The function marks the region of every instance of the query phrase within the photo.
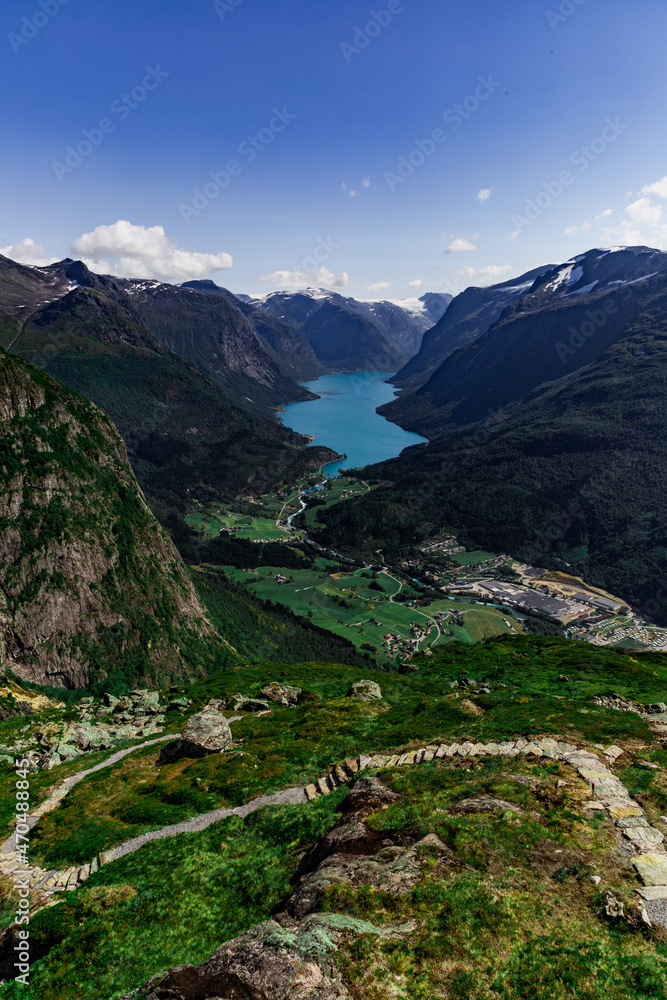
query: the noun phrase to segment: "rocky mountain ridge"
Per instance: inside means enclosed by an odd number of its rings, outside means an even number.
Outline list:
[[[196,674],[214,662],[216,645],[210,625],[177,552],[152,515],[130,469],[124,444],[103,411],[29,364],[2,352],[0,356],[0,586],[1,617],[0,666],[26,681],[68,687],[118,683],[125,670],[140,677]]]

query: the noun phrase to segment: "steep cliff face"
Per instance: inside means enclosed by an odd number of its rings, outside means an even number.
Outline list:
[[[9,668],[23,680],[63,687],[98,686],[121,689],[146,679],[203,672],[222,651],[207,620],[177,552],[149,510],[128,463],[125,447],[113,425],[100,409],[28,363],[0,351],[0,667]]]

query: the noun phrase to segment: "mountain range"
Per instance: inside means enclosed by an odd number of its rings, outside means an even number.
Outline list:
[[[249,303],[298,330],[311,346],[320,362],[328,371],[349,372],[368,370],[394,372],[418,351],[425,332],[442,317],[453,297],[447,294],[429,293],[418,299],[393,302],[387,300],[364,302],[325,290],[308,288],[304,291],[290,292],[275,292],[258,299],[249,299]]]
[[[442,338],[442,362],[434,369],[428,343],[411,367],[424,383],[380,409],[387,417],[430,438],[430,445],[409,448],[399,457],[365,472],[383,483],[385,488],[331,510],[322,535],[334,543],[373,551],[383,544],[398,553],[445,528],[457,530],[469,544],[575,573],[618,594],[659,622],[667,621],[667,525],[665,439],[667,429],[667,254],[643,247],[591,251],[540,272],[485,330],[456,350]],[[439,327],[446,329],[449,317],[459,315],[459,330],[466,326],[462,303],[454,300]],[[506,292],[502,287],[482,290],[487,303]]]
[[[130,281],[92,274],[81,262],[67,261],[45,268],[31,268],[0,257],[0,344],[9,351],[35,364],[103,408],[113,420],[125,442],[134,469],[152,505],[164,519],[172,508],[184,509],[190,490],[213,499],[267,488],[308,468],[316,469],[334,455],[326,449],[304,449],[307,439],[283,427],[274,418],[275,407],[286,400],[312,397],[278,363],[273,351],[242,314],[221,298],[154,282]]]

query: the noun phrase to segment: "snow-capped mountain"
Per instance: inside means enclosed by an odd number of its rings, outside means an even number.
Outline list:
[[[444,314],[452,296],[429,292],[420,299],[397,301],[384,300],[362,301],[323,289],[309,288],[302,291],[281,291],[248,300],[254,305],[297,329],[308,340],[321,363],[331,370],[343,371],[374,370],[392,371],[401,366],[418,351],[424,334]]]

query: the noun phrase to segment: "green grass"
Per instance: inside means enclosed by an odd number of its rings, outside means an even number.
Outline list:
[[[11,1000],[110,1000],[172,965],[203,962],[222,943],[270,916],[271,909],[290,893],[290,879],[298,866],[299,853],[332,825],[336,806],[343,792],[310,805],[266,809],[243,820],[235,816],[215,824],[205,831],[149,844],[136,853],[105,867],[54,908],[41,911],[30,922],[32,946],[50,948],[49,955],[32,966],[30,988],[17,985],[0,986],[0,997]]]
[[[410,623],[414,621],[425,627],[436,612],[454,610],[463,614],[464,627],[448,623],[439,638],[433,623],[425,645],[458,640],[469,644],[505,634],[523,632],[522,626],[507,614],[497,609],[441,599],[417,610],[389,599],[401,591],[415,597],[419,595],[382,573],[378,580],[385,593],[370,589],[367,571],[359,570],[353,573],[331,573],[330,564],[323,560],[318,560],[314,569],[298,570],[275,567],[262,567],[255,573],[228,566],[223,569],[236,582],[245,583],[256,596],[266,601],[276,601],[286,605],[297,615],[309,617],[313,623],[351,641],[359,648],[369,645],[380,650],[378,662],[386,662],[388,658],[382,646],[385,633],[398,633],[407,641],[410,637]],[[281,584],[274,578],[280,573],[294,582]],[[340,604],[341,598],[348,604],[348,609]],[[371,625],[371,619],[380,622],[379,626]]]
[[[494,557],[494,553],[481,550],[456,553],[452,553],[451,557],[455,562],[462,566],[471,566]]]
[[[632,912],[635,877],[613,856],[613,827],[580,818],[580,794],[570,770],[557,764],[538,765],[494,760],[474,763],[428,764],[416,769],[380,772],[402,799],[367,820],[369,828],[395,842],[436,833],[448,850],[444,857],[435,852],[425,864],[423,877],[411,891],[399,896],[369,886],[331,885],[325,890],[325,910],[372,921],[376,925],[413,923],[414,932],[388,941],[368,935],[346,943],[335,960],[348,981],[365,984],[364,996],[386,996],[388,987],[401,999],[451,997],[467,1000],[641,1000],[667,997],[667,964],[662,943],[625,922],[606,920],[602,906],[603,891],[609,890]],[[524,810],[523,816],[508,811],[495,814],[451,815],[448,810],[455,802],[481,792],[500,797]],[[568,780],[568,791],[552,792],[559,775]],[[532,776],[532,788],[512,780],[511,775]],[[589,879],[594,872],[603,879],[598,890]]]
[[[365,935],[343,944],[335,958],[351,981],[366,984],[368,997],[384,997],[387,985],[403,1000],[448,996],[469,1000],[646,1000],[666,996],[662,945],[647,932],[611,923],[602,916],[601,893],[608,887],[632,909],[634,879],[628,865],[620,869],[609,822],[599,817],[581,822],[577,809],[585,790],[574,773],[558,762],[493,759],[433,762],[416,768],[380,772],[403,798],[367,820],[370,829],[395,841],[437,833],[454,859],[442,868],[433,859],[416,889],[400,899],[367,887],[329,889],[325,904],[329,911],[368,917],[375,923],[415,921],[415,931],[405,938],[378,939]],[[464,739],[497,740],[524,735],[555,735],[580,743],[619,743],[629,748],[618,773],[653,818],[667,811],[667,784],[661,772],[635,766],[636,749],[665,768],[667,756],[639,716],[596,707],[591,696],[613,690],[644,702],[666,699],[667,656],[649,653],[634,655],[565,640],[519,636],[474,645],[450,643],[417,660],[419,672],[403,675],[329,664],[241,664],[189,687],[194,712],[212,697],[228,698],[238,691],[255,697],[270,679],[301,686],[305,698],[296,708],[274,707],[273,714],[232,724],[238,751],[156,768],[157,748],[135,753],[78,786],[32,831],[32,860],[84,861],[99,849],[142,831],[225,804],[235,805],[286,786],[307,782],[346,757]],[[138,852],[104,868],[54,908],[38,913],[30,925],[35,944],[50,948],[48,956],[35,962],[30,990],[0,987],[0,998],[38,1000],[111,1000],[165,968],[203,961],[220,944],[270,916],[288,894],[300,853],[332,825],[343,790],[309,805],[260,811],[244,821],[232,817],[204,831],[149,844]],[[525,814],[451,816],[452,803],[479,792],[495,794],[519,806]],[[468,677],[490,682],[491,694],[471,696],[485,713],[477,718],[464,714],[450,682]],[[382,685],[383,701],[357,704],[347,696],[353,681],[370,675]],[[37,795],[82,764],[77,762],[32,777]],[[604,878],[599,890],[587,878],[594,870]],[[512,780],[512,775],[537,779],[532,787]],[[0,723],[0,741],[15,725]],[[569,782],[565,790],[556,787],[558,777]]]
[[[646,653],[641,662],[630,655],[563,640],[516,637],[472,647],[456,643],[437,648],[431,658],[419,658],[418,674],[373,673],[366,667],[302,663],[288,667],[265,663],[243,664],[194,685],[188,690],[195,710],[212,697],[229,698],[238,692],[257,697],[266,683],[276,679],[301,686],[306,698],[295,708],[275,706],[271,715],[256,718],[249,715],[233,726],[234,739],[243,740],[242,750],[195,760],[188,759],[158,769],[154,764],[160,748],[137,752],[74,788],[61,806],[42,820],[31,836],[34,858],[85,862],[91,854],[148,830],[222,806],[235,806],[290,785],[305,784],[325,773],[332,763],[360,753],[388,752],[462,739],[497,740],[545,734],[606,744],[630,739],[653,743],[647,724],[638,716],[592,705],[591,696],[613,690],[646,701],[661,700],[667,688],[667,657]],[[491,694],[472,696],[485,713],[478,718],[463,713],[450,683],[466,676],[491,683]],[[380,683],[384,697],[381,702],[357,703],[348,697],[353,682],[370,675]],[[55,784],[63,771],[58,767],[38,782]],[[571,677],[567,684],[557,680],[561,673]]]
[[[214,537],[219,536],[221,528],[239,528],[234,533],[234,537],[255,542],[274,541],[300,540],[302,536],[298,532],[290,533],[277,527],[275,520],[232,513],[224,514],[209,511],[192,513],[185,517],[186,523],[205,534]]]

